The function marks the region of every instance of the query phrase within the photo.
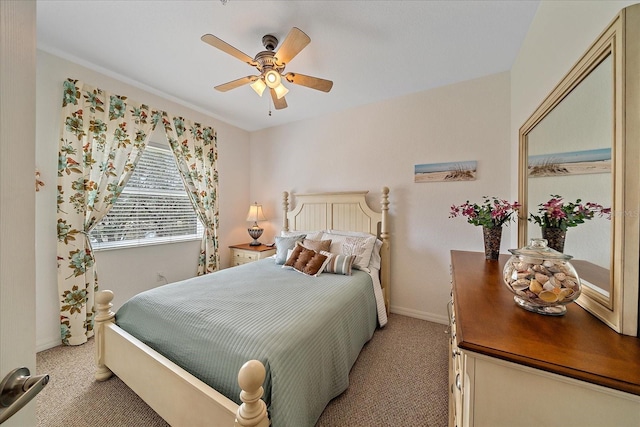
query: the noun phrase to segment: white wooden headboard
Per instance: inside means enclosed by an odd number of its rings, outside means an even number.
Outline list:
[[[295,200],[295,208],[289,211],[289,192],[283,192],[283,231],[298,230],[302,231],[335,230],[366,232],[376,236],[382,241],[380,278],[384,296],[387,313],[389,313],[390,279],[390,238],[388,226],[388,201],[389,188],[383,187],[380,208],[380,212],[376,212],[368,206],[365,196],[369,191],[301,194],[291,194]]]

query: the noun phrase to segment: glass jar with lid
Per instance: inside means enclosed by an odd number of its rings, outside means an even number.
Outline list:
[[[575,269],[569,261],[572,257],[549,248],[545,239],[532,239],[528,246],[518,249],[509,249],[512,255],[505,265],[503,271],[504,282],[508,289],[514,293],[514,300],[520,307],[533,312],[546,315],[560,316],[566,313],[566,305],[578,298],[581,292],[581,282]]]

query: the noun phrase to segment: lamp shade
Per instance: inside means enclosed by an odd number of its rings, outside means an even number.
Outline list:
[[[262,209],[262,205],[258,204],[257,203],[257,202],[250,206],[246,221],[251,222],[257,223],[257,221],[265,221],[266,219],[264,216]]]
[[[276,93],[277,99],[280,99],[287,94],[289,90],[284,86],[284,85],[280,84],[274,88],[274,90]]]
[[[250,85],[255,92],[261,97],[266,87],[266,85],[264,81],[260,78],[254,82]]]

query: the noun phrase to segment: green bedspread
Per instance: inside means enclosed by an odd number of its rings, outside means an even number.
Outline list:
[[[117,311],[116,319],[119,326],[234,401],[240,404],[237,374],[241,366],[249,359],[259,359],[267,369],[264,398],[274,427],[296,427],[313,426],[329,401],[347,388],[349,372],[364,344],[371,339],[377,325],[376,305],[371,279],[367,273],[355,270],[352,276],[323,273],[318,277],[310,277],[275,264],[273,259],[269,258],[146,291],[132,298]]]

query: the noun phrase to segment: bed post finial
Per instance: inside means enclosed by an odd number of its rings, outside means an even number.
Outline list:
[[[288,224],[288,219],[287,215],[289,210],[289,203],[288,199],[289,193],[285,191],[284,193],[283,191],[283,231],[289,231]]]
[[[381,250],[381,262],[383,267],[381,269],[381,281],[387,316],[390,314],[390,256],[390,237],[388,228],[389,194],[389,188],[385,186],[382,188],[381,207],[381,215],[382,213],[381,224],[380,237],[383,243]]]
[[[243,402],[238,408],[234,425],[237,427],[268,427],[270,424],[267,414],[266,403],[261,399],[264,391],[262,386],[266,376],[266,371],[263,364],[257,360],[250,360],[243,365],[240,370],[238,376],[238,383],[241,389],[240,398]]]
[[[108,369],[104,363],[104,329],[107,323],[114,323],[115,314],[111,309],[113,305],[111,302],[114,296],[113,292],[109,290],[104,290],[96,292],[95,299],[95,303],[96,313],[94,319],[95,345],[95,357],[96,369],[95,378],[99,381],[104,381],[112,376],[112,372]]]
[[[383,241],[388,240],[389,235],[388,224],[388,217],[387,219],[389,208],[389,197],[388,199],[389,191],[388,187],[382,187],[381,208],[381,212],[382,214],[380,236]]]

